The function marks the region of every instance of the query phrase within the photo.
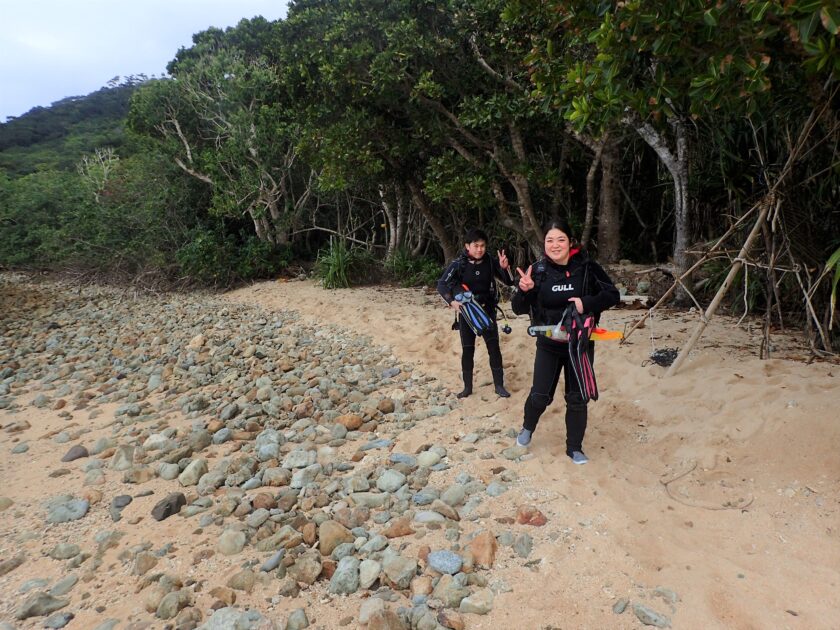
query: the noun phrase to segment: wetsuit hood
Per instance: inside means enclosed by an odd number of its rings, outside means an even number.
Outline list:
[[[588,253],[582,247],[571,248],[568,261],[567,261],[566,265],[562,265],[553,261],[547,254],[544,250],[543,252],[543,257],[547,265],[557,268],[565,267],[571,269],[583,264],[589,260]]]

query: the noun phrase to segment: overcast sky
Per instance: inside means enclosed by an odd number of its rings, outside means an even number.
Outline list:
[[[272,21],[285,16],[287,0],[0,0],[0,123],[10,116],[19,116],[35,106],[46,106],[65,97],[83,95],[100,89],[113,77],[135,74],[163,75],[167,64],[181,46],[191,46],[193,34],[212,26],[222,28],[236,25],[240,19],[260,15]]]

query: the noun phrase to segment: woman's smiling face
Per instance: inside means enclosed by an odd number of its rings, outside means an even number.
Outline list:
[[[564,232],[557,228],[553,228],[545,234],[544,245],[545,253],[552,262],[564,265],[568,263],[570,252],[570,239]]]

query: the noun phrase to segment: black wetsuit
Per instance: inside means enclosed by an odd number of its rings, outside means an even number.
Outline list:
[[[602,312],[620,302],[620,294],[602,268],[580,251],[573,250],[567,265],[559,265],[544,257],[532,267],[532,277],[536,285],[528,292],[517,291],[512,298],[512,310],[518,314],[530,313],[533,325],[557,325],[572,296],[581,298],[585,313],[593,313],[597,320]],[[534,432],[542,414],[553,400],[561,370],[564,375],[564,395],[566,403],[567,454],[581,450],[587,423],[587,404],[571,371],[567,343],[559,342],[539,335],[536,339],[536,350],[532,389],[525,403],[523,427]],[[590,362],[594,361],[594,344],[590,344],[589,351]]]
[[[498,299],[497,279],[510,287],[513,283],[512,275],[500,266],[498,260],[486,254],[478,261],[472,261],[465,251],[447,267],[437,284],[437,290],[448,305],[454,300],[454,296],[464,290],[462,285],[466,285],[473,294],[475,301],[479,303],[493,322],[491,329],[484,333],[483,337],[488,351],[490,367],[495,385],[503,387],[504,377],[498,330],[496,323],[496,307]],[[472,391],[475,344],[476,336],[465,322],[459,321],[459,327],[462,350],[462,373],[466,395]]]

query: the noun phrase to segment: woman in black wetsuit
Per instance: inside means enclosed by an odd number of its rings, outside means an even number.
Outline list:
[[[530,313],[533,325],[557,325],[568,305],[573,304],[579,314],[592,313],[597,319],[603,311],[617,304],[620,300],[619,292],[602,268],[579,248],[574,247],[571,231],[567,221],[553,218],[544,228],[544,257],[525,272],[517,268],[520,278],[518,288],[512,299],[512,310],[518,314]],[[533,384],[525,403],[523,426],[517,438],[517,445],[528,446],[542,414],[553,399],[561,371],[564,376],[564,392],[566,404],[566,452],[575,464],[585,464],[588,460],[581,447],[587,424],[587,402],[571,369],[568,343],[555,341],[545,336],[537,336]],[[593,361],[594,346],[589,344],[589,361]]]
[[[496,324],[496,308],[499,298],[496,279],[511,287],[514,283],[508,260],[503,250],[498,252],[498,260],[486,253],[488,237],[481,229],[470,229],[464,237],[465,249],[447,268],[437,283],[437,290],[450,307],[460,313],[461,304],[453,298],[464,290],[464,284],[473,294],[474,300],[479,303],[493,322],[492,328],[483,334],[489,357],[489,361],[496,393],[501,397],[510,397],[504,386],[504,375],[499,340],[498,326]],[[476,336],[463,319],[459,316],[459,327],[462,350],[462,372],[464,388],[456,397],[460,398],[468,397],[472,392],[475,345]]]

